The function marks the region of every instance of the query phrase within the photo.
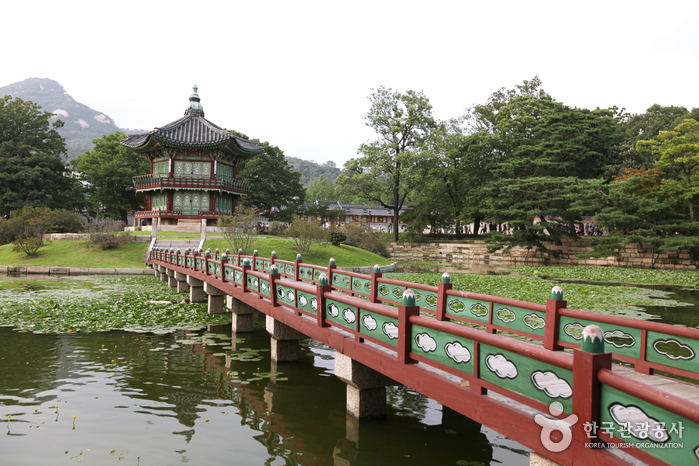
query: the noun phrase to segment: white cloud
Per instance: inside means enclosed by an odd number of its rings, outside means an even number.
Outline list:
[[[572,389],[566,380],[559,378],[557,374],[551,371],[534,371],[531,376],[531,380],[534,386],[539,390],[544,392],[549,398],[561,398],[566,399],[572,397]]]
[[[290,291],[287,292],[287,299],[293,303],[295,298],[295,296],[294,292],[290,290]]]
[[[308,301],[305,295],[300,295],[299,298],[299,302],[302,307],[305,307],[308,303]]]
[[[648,439],[658,443],[665,442],[670,438],[662,423],[655,419],[650,417],[640,408],[633,406],[627,407],[619,403],[615,403],[609,407],[610,414],[616,423],[623,427],[625,426],[631,435],[639,439]]]
[[[328,312],[331,316],[335,318],[338,317],[339,313],[339,308],[333,303],[332,303],[328,305]]]
[[[382,327],[383,333],[389,337],[389,339],[397,339],[398,337],[398,327],[392,322],[385,322]]]
[[[470,351],[459,342],[453,342],[445,345],[445,354],[452,359],[457,363],[468,363],[471,359],[471,355]]]
[[[350,324],[355,322],[356,318],[355,313],[352,309],[346,307],[343,311],[343,317],[346,322],[350,323]]]
[[[362,318],[362,323],[365,328],[369,331],[373,331],[376,330],[377,326],[377,321],[370,315],[364,315]]]
[[[431,352],[436,350],[437,345],[435,339],[426,333],[418,333],[415,338],[416,343],[420,349],[425,352]]]
[[[510,361],[506,357],[501,354],[493,355],[495,354],[490,354],[485,358],[485,362],[488,369],[499,377],[513,379],[517,377],[518,373],[517,367]]]

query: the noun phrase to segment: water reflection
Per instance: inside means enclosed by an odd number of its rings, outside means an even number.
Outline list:
[[[387,419],[359,423],[345,413],[345,385],[332,374],[332,351],[311,340],[302,343],[298,362],[276,366],[269,359],[269,335],[260,327],[242,340],[232,340],[227,326],[200,332],[182,331],[166,335],[113,332],[72,335],[34,335],[0,327],[0,417],[12,416],[0,444],[4,464],[49,464],[79,456],[98,465],[114,459],[114,452],[133,463],[153,465],[178,463],[209,464],[224,462],[239,464],[367,465],[392,463],[408,459],[426,464],[452,464],[460,460],[490,463],[493,459],[510,464],[527,464],[527,455],[518,445],[404,387],[388,388],[389,407]],[[241,352],[253,357],[235,359]]]

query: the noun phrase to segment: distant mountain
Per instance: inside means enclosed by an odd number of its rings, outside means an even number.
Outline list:
[[[305,188],[317,180],[322,174],[326,180],[333,181],[338,177],[341,172],[341,169],[337,167],[335,163],[331,161],[326,162],[322,165],[314,162],[292,157],[286,156],[287,161],[293,166],[294,171],[300,172],[302,175],[300,182]]]
[[[146,130],[135,130],[119,128],[115,125],[113,120],[106,115],[74,100],[59,83],[53,80],[44,78],[30,78],[23,81],[14,83],[4,87],[0,87],[0,96],[10,95],[26,101],[33,101],[42,107],[44,111],[56,114],[56,119],[60,118],[65,124],[63,128],[58,129],[59,134],[65,138],[69,161],[86,151],[92,150],[94,146],[92,140],[117,131],[132,133],[147,132]]]

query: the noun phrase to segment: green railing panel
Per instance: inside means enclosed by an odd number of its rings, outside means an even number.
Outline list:
[[[412,326],[412,333],[411,352],[425,357],[429,359],[453,368],[468,374],[473,375],[473,358],[472,351],[474,347],[473,341],[465,338],[459,337],[443,332],[416,325]]]
[[[446,304],[446,314],[461,317],[467,318],[487,323],[489,321],[490,303],[487,301],[483,301],[460,297],[452,296],[447,295]]]
[[[416,300],[416,304],[422,308],[433,311],[436,311],[436,308],[438,300],[437,294],[434,292],[416,289],[412,288],[415,294]]]
[[[238,266],[240,265],[237,256],[230,256],[229,259],[229,263],[233,264],[234,265]]]
[[[493,316],[492,323],[504,327],[522,332],[543,336],[545,332],[545,313],[522,308],[494,303],[493,306]]]
[[[248,288],[259,292],[260,290],[260,286],[258,277],[250,275],[247,275],[247,286]]]
[[[326,272],[326,271],[319,269],[313,269],[313,278],[316,283],[319,279],[321,274]]]
[[[651,455],[669,464],[683,466],[691,464],[696,464],[699,457],[699,424],[689,420],[681,416],[606,385],[601,384],[601,406],[600,421],[601,425],[592,427],[607,433],[611,433],[615,437],[631,444]],[[589,435],[596,435],[594,429]],[[591,443],[598,440],[591,438]]]
[[[263,261],[263,266],[262,264],[263,270],[268,271],[271,269],[271,262],[269,261]]]
[[[360,308],[359,310],[360,322],[359,329],[361,333],[397,347],[398,337],[398,326],[397,319],[392,318]]]
[[[181,256],[179,257],[178,258],[178,265],[183,266],[185,265],[185,257]]]
[[[263,295],[269,297],[270,297],[270,285],[268,280],[260,279],[259,280],[259,292]]]
[[[187,267],[191,267],[190,268],[194,266],[194,258],[190,257],[187,257]]]
[[[356,308],[340,302],[328,299],[326,302],[326,319],[338,323],[343,326],[352,329],[356,329]]]
[[[589,325],[597,325],[603,330],[606,349],[611,352],[625,356],[638,359],[640,358],[641,344],[641,330],[635,328],[592,321],[561,316],[559,323],[559,340],[573,344],[582,345],[582,330]]]
[[[295,271],[294,272],[295,266],[290,264],[286,264],[284,267],[284,270],[287,275],[294,275]],[[280,271],[282,270],[280,267]]]
[[[571,371],[531,358],[481,343],[479,350],[479,374],[482,379],[547,405],[555,401],[560,402],[569,414],[572,410],[572,385],[573,376]]]
[[[235,272],[234,269],[229,268],[225,268],[225,276],[226,280],[232,281],[236,281],[234,279]]]
[[[405,287],[400,285],[396,285],[383,283],[378,283],[378,294],[379,298],[396,301],[401,301],[402,297]]]
[[[277,301],[292,305],[292,306],[296,306],[295,296],[296,290],[292,288],[281,286],[277,286]]]
[[[332,285],[336,287],[341,289],[350,290],[352,281],[350,276],[342,273],[342,272],[333,271],[332,278]]]
[[[371,292],[371,280],[354,277],[352,283],[352,290],[363,293],[368,294]]]
[[[255,268],[259,270],[259,269],[263,269],[264,265],[264,261],[260,259],[256,259],[255,262]]]
[[[694,339],[648,331],[647,337],[646,359],[651,362],[657,363],[677,368],[696,373],[699,372],[699,359],[696,354],[699,350],[699,341]]]
[[[297,294],[297,307],[305,311],[315,314],[317,314],[317,298],[315,294],[298,291]]]
[[[196,269],[199,270],[203,269],[204,267],[204,260],[201,259],[197,259],[196,262]]]
[[[313,278],[313,269],[309,267],[300,266],[299,269],[299,278],[310,280]]]
[[[236,270],[234,274],[234,279],[235,283],[240,284],[238,285],[243,285],[243,276],[242,271],[240,271]]]
[[[215,274],[215,264],[211,262],[209,262],[208,265],[208,272],[211,274]]]
[[[221,264],[215,264],[215,275],[220,277],[222,274]]]

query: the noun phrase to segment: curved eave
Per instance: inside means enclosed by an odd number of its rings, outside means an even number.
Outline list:
[[[263,148],[259,146],[259,150],[251,150],[243,148],[235,137],[213,143],[193,144],[184,143],[160,137],[153,133],[149,133],[141,145],[135,146],[127,143],[131,137],[120,141],[122,145],[137,152],[144,152],[151,151],[159,146],[170,147],[184,149],[218,149],[225,150],[236,155],[249,157],[264,152]]]
[[[156,187],[149,187],[147,188],[138,188],[135,190],[136,194],[143,192],[156,191],[180,191],[184,190],[201,191],[208,191],[223,192],[234,195],[243,196],[247,196],[247,191],[244,192],[240,191],[233,190],[226,188],[200,187],[162,187],[164,188]]]

